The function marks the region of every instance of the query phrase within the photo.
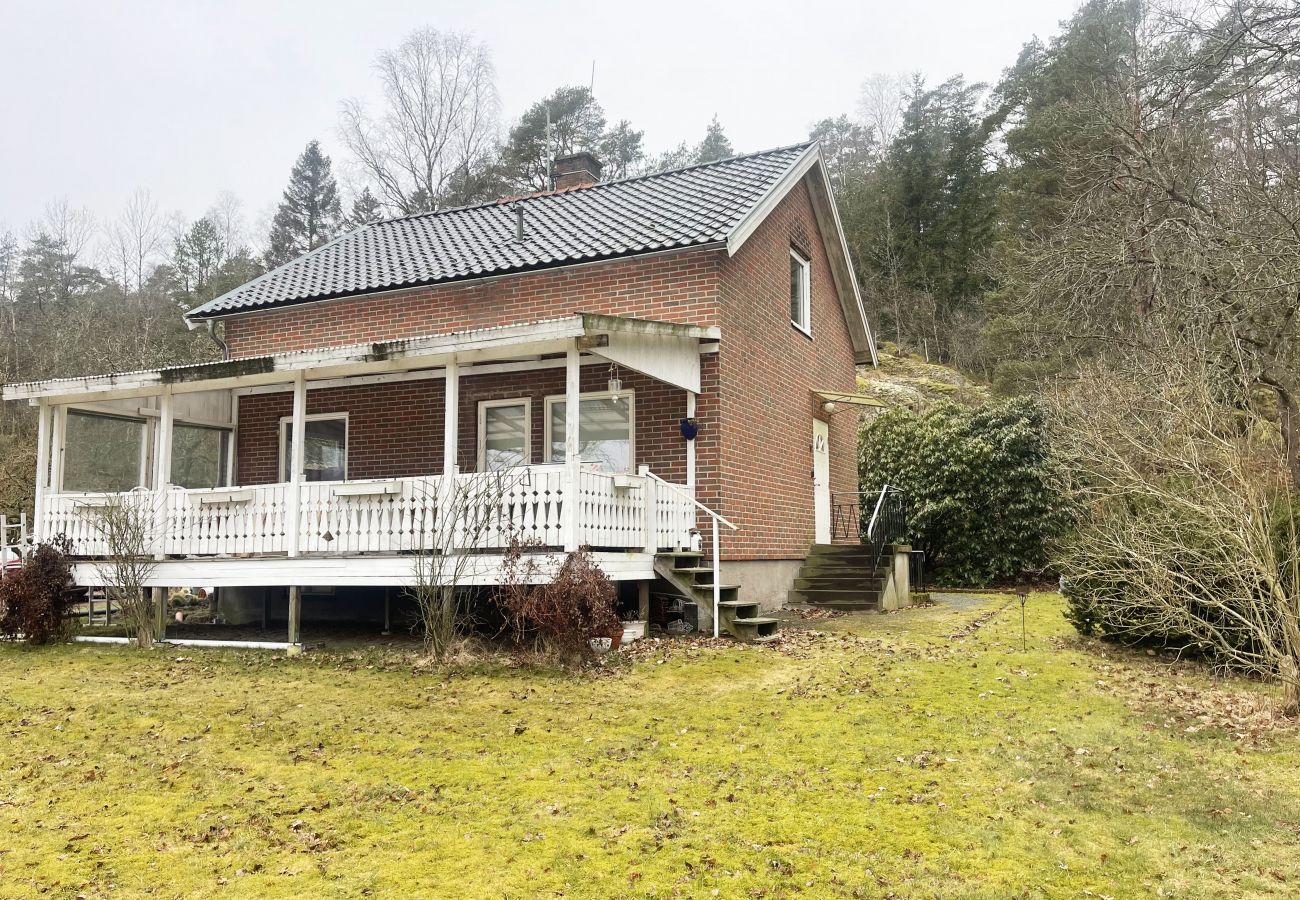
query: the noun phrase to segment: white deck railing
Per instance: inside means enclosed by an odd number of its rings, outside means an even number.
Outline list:
[[[295,540],[291,498],[295,485],[284,483],[198,490],[171,488],[159,493],[140,489],[124,494],[88,493],[47,494],[37,530],[38,541],[63,533],[72,541],[74,555],[92,557],[108,553],[98,511],[116,501],[132,504],[152,517],[153,552],[174,556],[235,556],[289,553],[347,555],[441,549],[503,550],[513,537],[554,548],[565,545],[563,506],[571,496],[579,503],[577,543],[599,548],[652,550],[688,547],[696,518],[692,500],[680,490],[660,490],[650,474],[616,475],[581,470],[577,492],[569,490],[564,466],[530,466],[507,474],[471,473],[456,475],[453,489],[441,476],[302,483]],[[442,509],[456,510],[455,527],[441,527]]]

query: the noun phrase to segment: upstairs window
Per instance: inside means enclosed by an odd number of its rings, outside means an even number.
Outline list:
[[[811,335],[810,310],[810,262],[791,248],[790,255],[790,317],[793,325],[807,334]]]

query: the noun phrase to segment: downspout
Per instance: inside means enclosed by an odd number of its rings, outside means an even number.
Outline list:
[[[221,351],[223,361],[227,361],[231,358],[228,346],[222,337],[218,335],[215,326],[215,322],[212,318],[205,321],[207,334],[218,347]]]

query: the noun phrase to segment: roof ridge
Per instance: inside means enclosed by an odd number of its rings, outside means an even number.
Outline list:
[[[807,140],[788,145],[740,154],[716,160],[694,163],[676,168],[572,187],[560,190],[543,191],[530,194],[508,196],[489,201],[414,213],[370,221],[366,225],[378,225],[500,206],[504,207],[516,203],[642,181],[779,153],[806,148],[814,144],[816,140]]]

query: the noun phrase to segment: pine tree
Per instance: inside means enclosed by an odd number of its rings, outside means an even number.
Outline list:
[[[330,158],[321,152],[318,140],[311,140],[294,164],[289,184],[273,219],[268,240],[267,266],[278,266],[329,241],[339,232],[342,224],[342,214],[337,185],[332,175]]]
[[[727,158],[735,155],[735,151],[730,141],[726,136],[716,114],[715,114],[709,125],[704,138],[698,146],[695,155],[695,163],[705,163]]]
[[[346,222],[347,227],[354,229],[381,218],[383,214],[382,206],[370,191],[369,187],[365,187],[362,191],[353,201]]]

